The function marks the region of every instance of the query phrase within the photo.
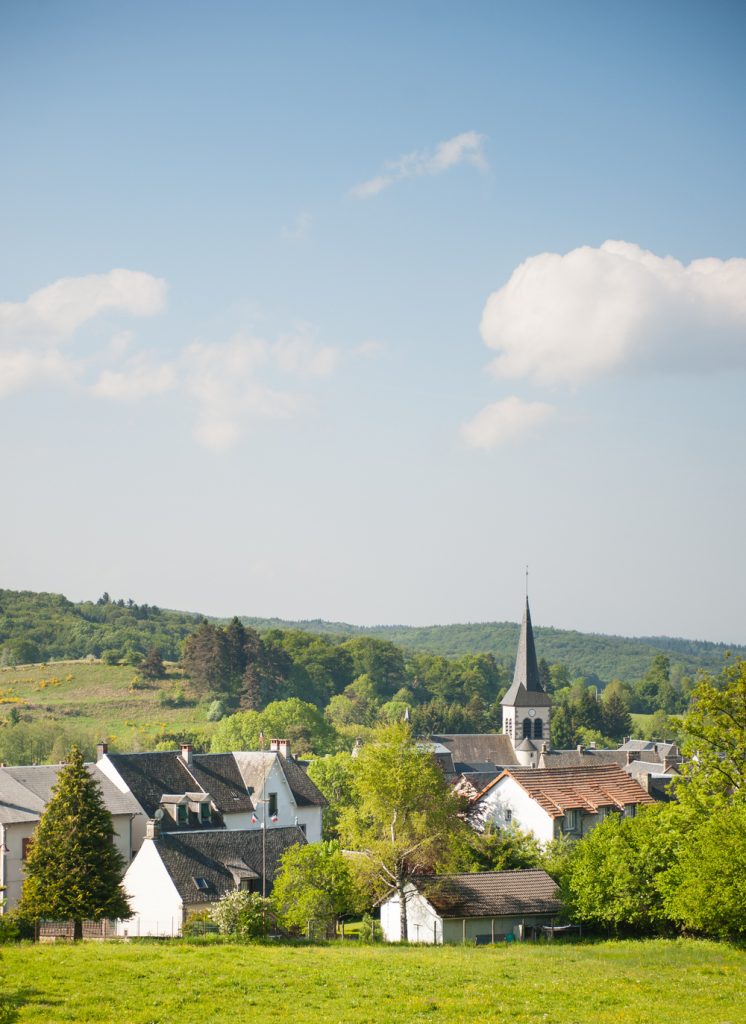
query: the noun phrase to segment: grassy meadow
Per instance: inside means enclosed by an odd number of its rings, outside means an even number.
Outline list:
[[[2,951],[0,990],[11,998],[10,1020],[30,1024],[175,1024],[205,1024],[229,1021],[234,1024],[276,1017],[285,1024],[314,1024],[423,1021],[528,1024],[646,1024],[658,1018],[684,1024],[741,1024],[746,1003],[746,952],[727,945],[691,940],[648,940],[590,944],[506,945],[491,947],[370,947],[338,943],[326,946],[196,945],[176,941],[5,947]]]
[[[159,735],[198,728],[208,732],[212,726],[206,721],[207,704],[194,699],[178,668],[169,665],[167,679],[149,683],[141,679],[135,666],[109,665],[96,661],[79,661],[58,661],[40,664],[0,668],[0,718],[6,717],[14,707],[21,721],[58,725],[95,743],[99,739],[106,739],[115,749],[132,750],[152,748]],[[184,696],[183,707],[163,706],[162,697],[178,698],[180,690]]]

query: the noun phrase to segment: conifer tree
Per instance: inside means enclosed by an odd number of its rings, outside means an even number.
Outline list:
[[[70,920],[74,921],[74,939],[82,939],[82,922],[86,920],[129,917],[131,913],[120,881],[124,867],[124,860],[112,841],[114,833],[112,818],[105,806],[99,785],[86,770],[81,752],[73,745],[66,762],[59,771],[53,794],[36,828],[25,865],[25,878],[20,909],[23,916],[31,920],[47,919]]]
[[[166,677],[166,672],[160,651],[157,647],[151,647],[145,659],[140,663],[140,673],[144,679],[151,680],[157,680]]]

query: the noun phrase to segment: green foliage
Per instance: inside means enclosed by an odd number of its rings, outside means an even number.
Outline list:
[[[336,733],[316,706],[295,698],[286,700],[270,703],[262,712],[250,711],[240,712],[220,720],[213,734],[211,748],[213,752],[237,750],[257,750],[260,746],[260,734],[264,735],[266,743],[272,736],[291,740],[291,749],[298,754],[314,753],[318,755],[333,750],[337,741]]]
[[[358,937],[361,943],[369,945],[383,940],[383,933],[380,921],[370,915],[366,913],[362,915]]]
[[[222,720],[226,715],[226,711],[224,703],[219,700],[215,700],[210,703],[206,717],[208,722],[216,722]]]
[[[81,752],[73,746],[66,764],[60,769],[52,796],[37,826],[25,866],[25,878],[20,909],[23,915],[34,920],[45,918],[71,920],[75,922],[76,938],[82,936],[82,920],[129,917],[131,913],[119,880],[124,870],[124,861],[113,843],[114,834],[111,816],[104,805],[99,786],[86,770]]]
[[[676,862],[685,826],[674,805],[657,805],[644,808],[634,819],[614,814],[603,821],[576,845],[563,883],[566,908],[573,919],[598,927],[646,933],[671,929],[671,917],[665,901],[666,883],[663,878]]]
[[[368,888],[376,899],[382,900],[392,893],[398,893],[404,907],[404,889],[411,876],[431,871],[449,857],[457,836],[465,827],[458,816],[460,802],[447,785],[442,772],[429,752],[415,745],[409,728],[405,723],[378,729],[370,742],[364,745],[353,761],[354,784],[358,794],[358,804],[341,812],[339,831],[344,848],[357,851],[353,864],[362,885]],[[406,914],[402,922],[402,937],[406,940]]]
[[[685,736],[684,751],[693,758],[683,768],[682,779],[677,786],[676,795],[681,800],[699,807],[708,807],[715,801],[730,801],[740,803],[746,801],[746,660],[738,659],[726,667],[719,679],[708,676],[703,677],[693,692],[691,706],[683,722]]]
[[[746,801],[719,807],[698,823],[682,845],[677,863],[673,866],[665,880],[666,907],[671,917],[688,931],[725,938],[746,938]]]
[[[340,814],[345,810],[355,806],[357,798],[354,776],[353,759],[350,753],[343,751],[336,754],[316,758],[310,762],[307,771],[308,776],[320,790],[328,802],[328,806],[323,811],[324,838],[329,839],[339,838],[338,826]]]
[[[149,650],[145,658],[140,661],[139,666],[140,673],[143,678],[150,681],[160,680],[166,676],[166,672],[160,650],[153,646]]]
[[[237,889],[227,893],[210,908],[210,918],[218,927],[221,934],[243,939],[263,937],[266,933],[266,924],[270,901],[255,893]]]
[[[462,871],[498,871],[541,867],[542,863],[541,846],[533,836],[516,828],[498,829],[490,824],[481,832],[470,830],[465,836],[465,849],[460,864],[454,869]]]
[[[334,936],[338,919],[359,909],[360,897],[355,886],[347,857],[342,852],[338,842],[324,842],[292,847],[285,852],[273,886],[272,903],[282,923],[288,928],[307,929],[314,935],[319,929],[327,936]]]

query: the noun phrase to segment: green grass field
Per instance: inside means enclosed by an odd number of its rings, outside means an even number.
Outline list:
[[[0,719],[15,708],[23,721],[58,723],[95,738],[106,739],[119,750],[135,750],[151,744],[158,734],[198,728],[208,731],[213,727],[206,721],[207,705],[191,700],[183,707],[162,707],[159,701],[160,692],[172,693],[180,688],[190,697],[188,684],[174,666],[169,667],[167,679],[149,683],[140,680],[136,666],[109,666],[100,662],[61,661],[45,664],[0,668]]]
[[[0,969],[6,977],[0,989],[12,998],[10,1020],[43,1024],[202,1024],[277,1019],[285,1024],[423,1021],[516,1024],[645,1024],[657,1019],[684,1024],[742,1024],[746,1005],[746,952],[733,947],[695,940],[652,940],[575,945],[518,945],[474,948],[370,947],[338,943],[327,946],[191,945],[181,942],[3,947]]]

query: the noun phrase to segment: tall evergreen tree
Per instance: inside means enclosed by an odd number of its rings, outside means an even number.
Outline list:
[[[81,939],[83,920],[129,917],[131,913],[120,881],[125,865],[122,856],[113,844],[114,831],[111,816],[104,804],[99,785],[86,770],[81,752],[72,746],[67,763],[60,769],[53,794],[37,826],[25,865],[25,878],[20,910],[29,920],[50,919],[72,920],[74,924],[74,939]]]
[[[158,680],[164,678],[166,673],[160,650],[156,647],[152,647],[145,658],[141,663],[139,667],[140,673],[144,679],[151,680]]]

